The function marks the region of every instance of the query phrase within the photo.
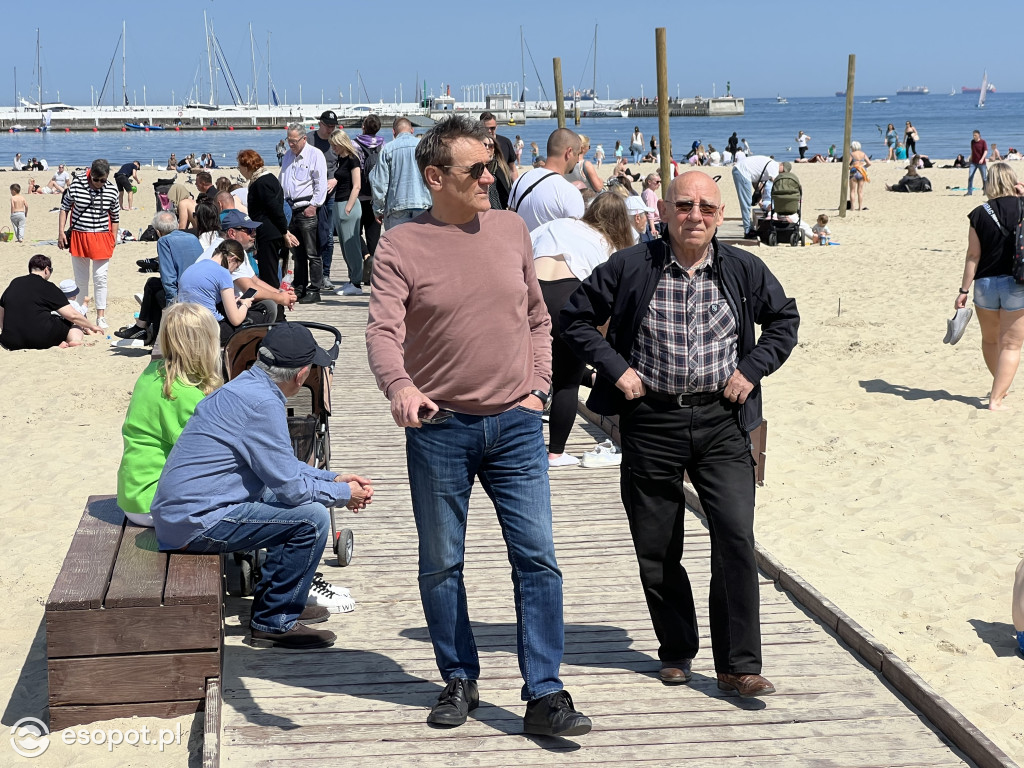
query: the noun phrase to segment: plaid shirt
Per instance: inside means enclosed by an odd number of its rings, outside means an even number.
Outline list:
[[[714,392],[722,390],[738,364],[736,318],[712,276],[713,251],[709,249],[706,262],[691,276],[673,259],[665,268],[633,345],[631,363],[648,389],[667,394]]]

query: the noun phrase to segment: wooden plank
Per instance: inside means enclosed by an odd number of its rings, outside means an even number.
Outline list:
[[[220,693],[220,677],[208,679],[205,700],[205,709],[203,739],[203,768],[218,768],[220,763],[221,707],[222,701]]]
[[[198,605],[221,604],[223,595],[221,576],[221,556],[217,554],[207,555],[172,554],[169,558],[163,601],[165,605]]]
[[[167,568],[167,554],[159,551],[154,529],[136,526],[126,526],[118,552],[104,604],[105,608],[120,608],[161,605]]]
[[[204,699],[207,678],[219,676],[220,656],[219,652],[193,652],[175,654],[163,653],[85,658],[56,659],[48,661],[49,701],[51,706],[75,704],[119,704],[143,702]]]
[[[123,512],[117,507],[115,496],[89,496],[84,513],[46,603],[47,610],[74,610],[101,607],[120,541],[125,520]]]
[[[51,733],[68,727],[101,721],[122,718],[143,717],[174,718],[192,714],[202,709],[203,699],[190,700],[134,703],[127,704],[49,706],[49,728]]]
[[[100,609],[88,611],[45,611],[48,658],[75,657],[203,649],[218,649],[220,642],[221,620],[219,605],[183,605],[109,609]]]

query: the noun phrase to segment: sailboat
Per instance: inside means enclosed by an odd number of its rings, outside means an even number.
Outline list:
[[[981,89],[977,106],[979,109],[984,107],[986,98],[988,91],[988,85],[987,70],[984,71]]]
[[[956,90],[955,90],[954,86],[951,85],[951,90],[949,94],[948,95],[952,96],[956,96],[957,94]]]

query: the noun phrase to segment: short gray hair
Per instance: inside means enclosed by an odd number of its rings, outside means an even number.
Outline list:
[[[443,168],[452,164],[452,153],[451,146],[456,140],[464,138],[483,142],[489,135],[481,123],[465,115],[456,114],[440,121],[427,131],[418,144],[415,151],[416,163],[422,175],[428,166]]]
[[[262,360],[257,359],[253,365],[266,372],[272,381],[277,384],[287,383],[295,378],[301,370],[308,366],[303,366],[296,368],[287,368],[271,365]]]
[[[161,237],[166,235],[178,229],[178,220],[172,212],[168,211],[160,211],[154,217],[152,221],[152,226]]]
[[[301,123],[289,123],[287,126],[287,133],[296,132],[303,136],[305,136],[307,132],[306,126]]]

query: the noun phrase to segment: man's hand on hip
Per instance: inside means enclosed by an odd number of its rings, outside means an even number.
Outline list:
[[[643,382],[634,369],[628,368],[616,382],[616,387],[624,393],[627,400],[637,399],[646,394],[646,389]]]
[[[752,390],[754,386],[737,368],[727,382],[722,394],[728,400],[742,404],[744,403]]]
[[[308,205],[301,211],[301,215],[308,217],[316,217],[318,210],[317,206],[313,205]]]
[[[410,385],[393,393],[390,398],[392,416],[398,426],[418,428],[422,426],[419,417],[420,412],[435,412],[439,410],[438,406],[415,387]]]

